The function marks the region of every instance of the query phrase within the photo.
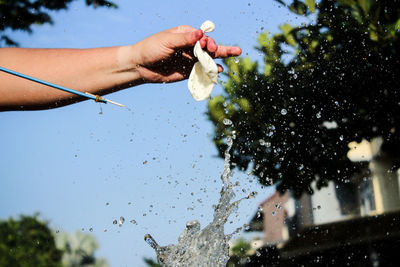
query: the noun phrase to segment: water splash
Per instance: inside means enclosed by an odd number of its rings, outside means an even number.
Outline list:
[[[231,203],[232,198],[235,196],[234,191],[235,186],[230,181],[232,174],[230,167],[230,153],[235,136],[231,137],[227,137],[227,143],[228,147],[225,152],[224,171],[221,177],[222,183],[222,187],[218,204],[215,208],[213,221],[202,230],[200,224],[197,220],[187,222],[186,227],[177,240],[179,244],[160,247],[150,234],[145,235],[145,241],[156,251],[157,259],[161,266],[175,267],[182,266],[226,266],[229,259],[229,246],[228,242],[233,235],[242,229],[242,227],[238,228],[234,233],[227,235],[224,234],[224,226],[232,212],[236,210],[241,200],[256,196],[254,191],[246,197]]]

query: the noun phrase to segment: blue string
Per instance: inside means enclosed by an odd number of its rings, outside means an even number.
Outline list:
[[[7,73],[26,79],[32,81],[51,87],[64,91],[81,96],[85,97],[86,98],[91,99],[97,102],[101,102],[106,103],[106,100],[98,96],[92,95],[87,94],[82,92],[71,89],[58,85],[48,82],[17,72],[9,69],[4,68],[0,66],[0,70]]]

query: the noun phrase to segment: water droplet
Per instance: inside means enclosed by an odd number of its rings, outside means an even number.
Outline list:
[[[233,124],[232,121],[226,118],[223,119],[223,124],[226,125],[232,125]]]
[[[287,110],[286,109],[282,109],[281,112],[282,115],[286,115],[287,114]]]
[[[125,219],[122,215],[119,220],[119,226],[121,227],[125,221]]]
[[[317,118],[321,118],[321,112],[318,112],[316,115]]]
[[[239,60],[236,56],[234,59],[235,63],[239,63]]]
[[[275,211],[274,211],[272,212],[272,216],[274,216],[278,213]]]
[[[257,191],[252,191],[248,196],[248,200],[249,198],[253,198],[259,193]]]
[[[194,234],[200,231],[200,223],[196,220],[191,220],[193,221],[188,221],[186,224],[186,228],[190,234]]]
[[[158,250],[159,250],[160,247],[159,246],[152,236],[150,234],[146,234],[144,237],[144,239],[153,249]]]
[[[343,135],[342,135],[338,138],[342,141],[344,140],[344,139]]]
[[[228,136],[226,139],[226,142],[228,146],[232,146],[233,142],[232,138]]]
[[[156,250],[157,258],[159,262],[166,266],[226,266],[229,259],[228,251],[229,246],[228,242],[232,235],[224,235],[224,225],[226,224],[231,213],[236,211],[239,203],[243,198],[232,203],[231,200],[235,196],[234,191],[235,185],[229,180],[232,176],[230,157],[229,151],[232,147],[234,136],[226,136],[226,142],[228,147],[225,151],[224,171],[221,177],[222,185],[222,189],[220,193],[220,199],[214,210],[214,219],[210,224],[202,229],[197,221],[192,221],[188,222],[185,229],[178,238],[178,244],[160,247],[150,235],[145,235],[145,241]],[[201,213],[200,217],[204,217]]]

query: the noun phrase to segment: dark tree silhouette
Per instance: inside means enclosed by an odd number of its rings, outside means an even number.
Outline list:
[[[62,266],[61,262],[62,256],[62,251],[56,248],[54,237],[46,222],[42,222],[35,216],[20,216],[19,220],[9,219],[4,221],[0,221],[0,266],[8,267],[15,266],[25,267],[36,266]]]
[[[48,12],[51,11],[63,10],[68,9],[68,6],[75,0],[9,0],[7,1],[0,1],[0,46],[16,46],[19,44],[3,32],[9,30],[21,30],[30,33],[32,32],[32,25],[37,24],[54,23]],[[117,6],[110,1],[104,0],[84,0],[88,6],[97,7],[104,6],[116,8]]]
[[[258,63],[247,58],[241,58],[238,64],[233,59],[226,60],[228,81],[224,86],[225,93],[210,100],[208,115],[215,127],[214,141],[222,158],[226,147],[225,138],[235,132],[236,137],[232,151],[232,163],[242,170],[251,169],[263,185],[278,184],[278,189],[282,191],[290,189],[298,196],[305,191],[312,193],[310,183],[316,179],[318,188],[325,185],[328,180],[343,182],[366,164],[351,162],[347,156],[349,142],[382,137],[384,141],[382,152],[394,160],[393,169],[398,169],[400,145],[400,1],[350,0],[292,0],[279,2],[300,16],[308,16],[312,23],[295,27],[285,24],[281,26],[281,33],[271,36],[268,32],[260,34],[257,48],[264,56],[262,69]],[[224,125],[224,118],[231,120],[234,125]]]

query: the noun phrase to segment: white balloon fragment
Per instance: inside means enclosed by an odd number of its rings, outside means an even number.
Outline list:
[[[197,41],[194,48],[194,54],[198,61],[194,65],[189,77],[188,83],[188,87],[191,94],[194,99],[198,101],[204,100],[210,97],[214,84],[217,84],[218,76],[218,68],[216,64],[209,54],[201,48],[199,41]],[[208,20],[202,24],[200,28],[204,33],[208,32],[212,32],[215,28],[214,23]]]

